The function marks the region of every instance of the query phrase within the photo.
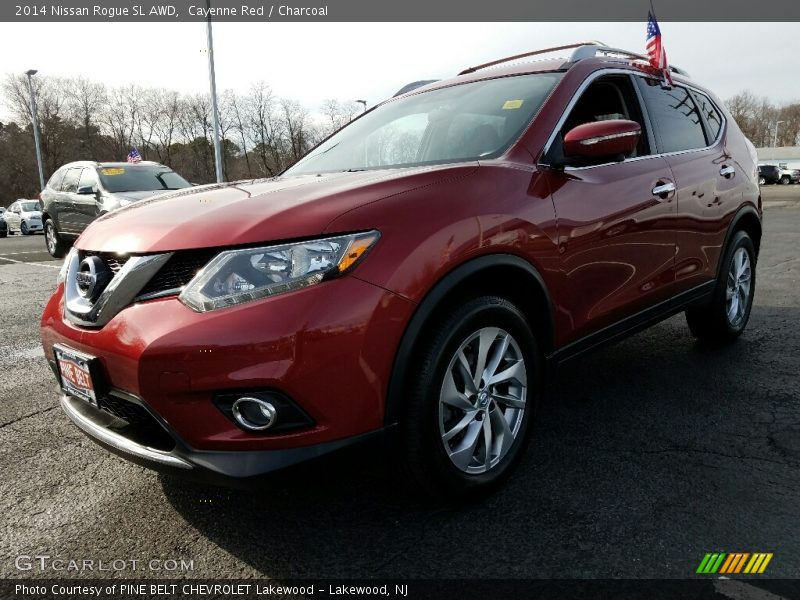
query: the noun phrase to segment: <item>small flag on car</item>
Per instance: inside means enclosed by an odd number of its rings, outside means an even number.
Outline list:
[[[663,45],[661,32],[658,23],[652,10],[648,14],[646,48],[650,66],[662,73],[666,81],[670,86],[674,85],[671,75],[666,53]]]
[[[130,151],[127,156],[127,163],[138,163],[142,161],[141,156],[138,150],[134,146]]]

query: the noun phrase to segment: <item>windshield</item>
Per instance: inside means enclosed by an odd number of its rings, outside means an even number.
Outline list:
[[[410,166],[498,157],[521,134],[561,76],[557,73],[542,73],[473,82],[417,94],[381,105],[346,127],[318,146],[284,174],[291,175]]]
[[[33,201],[27,202],[20,203],[21,209],[24,212],[31,212],[40,210],[38,202]]]
[[[98,169],[98,174],[104,188],[110,192],[152,191],[178,189],[190,187],[190,183],[185,180],[178,174],[163,166],[134,166],[104,167]]]

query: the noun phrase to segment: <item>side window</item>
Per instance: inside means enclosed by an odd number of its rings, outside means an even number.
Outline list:
[[[48,187],[55,191],[61,191],[61,187],[64,176],[67,170],[66,168],[62,167],[55,172],[47,183],[47,187]]]
[[[563,139],[567,132],[579,125],[600,121],[616,119],[632,120],[640,125],[642,132],[636,150],[626,158],[648,155],[652,153],[649,146],[647,130],[642,114],[641,107],[630,77],[626,75],[611,75],[598,78],[586,88],[571,110],[560,131],[555,143],[548,154],[556,158],[563,156]],[[579,166],[586,166],[583,162]]]
[[[651,79],[642,79],[642,93],[660,145],[660,152],[665,153],[701,148],[707,145],[699,111],[686,88],[678,86],[668,89],[662,88],[661,83]]]
[[[8,211],[14,213],[18,212],[18,203],[13,203],[10,207],[9,205]]]
[[[77,191],[78,183],[80,174],[82,169],[80,168],[70,168],[67,172],[62,183],[61,191],[68,193],[73,193]]]
[[[704,94],[693,91],[692,95],[704,118],[707,129],[708,144],[712,144],[718,138],[722,125],[722,116],[711,100]]]
[[[92,189],[96,189],[97,185],[97,177],[94,169],[90,168],[84,168],[81,174],[78,186],[79,188],[87,186],[91,187]]]

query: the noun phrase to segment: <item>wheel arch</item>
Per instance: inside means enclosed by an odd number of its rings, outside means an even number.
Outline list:
[[[757,260],[759,253],[761,240],[763,231],[761,219],[758,212],[754,206],[748,204],[740,208],[731,220],[726,233],[717,269],[717,280],[719,280],[723,266],[722,259],[730,241],[734,234],[739,231],[745,231],[751,239],[753,243]]]
[[[506,298],[522,310],[536,337],[542,358],[550,355],[554,349],[555,332],[553,304],[545,281],[534,265],[518,256],[507,254],[493,254],[476,258],[460,265],[441,278],[428,292],[418,306],[404,332],[396,353],[388,387],[384,419],[386,426],[397,422],[401,413],[409,369],[412,365],[415,349],[425,338],[425,329],[455,303],[467,295],[482,293],[498,295]]]

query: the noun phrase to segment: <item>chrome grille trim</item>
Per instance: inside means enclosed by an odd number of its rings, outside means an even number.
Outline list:
[[[78,253],[74,253],[67,268],[65,283],[65,317],[74,324],[86,327],[102,327],[124,308],[133,302],[137,295],[154,275],[171,257],[172,253],[130,257],[114,276],[96,301],[92,303],[79,293],[76,279],[81,260]]]

